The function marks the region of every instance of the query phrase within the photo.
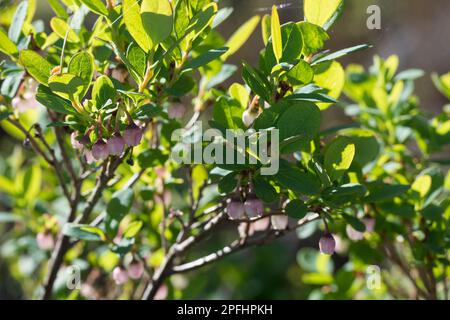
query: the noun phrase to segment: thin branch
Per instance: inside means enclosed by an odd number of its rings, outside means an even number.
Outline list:
[[[248,238],[246,242],[242,242],[240,238],[229,245],[215,252],[191,262],[176,266],[172,267],[172,274],[178,273],[182,273],[194,270],[202,267],[212,263],[221,259],[229,255],[237,252],[249,247],[262,243],[267,242],[267,237],[271,236],[275,239],[281,238],[290,232],[295,230],[315,220],[319,219],[319,214],[314,214],[302,220],[294,228],[288,229],[283,232],[275,232],[277,233],[270,232],[266,233],[264,237],[256,235]]]

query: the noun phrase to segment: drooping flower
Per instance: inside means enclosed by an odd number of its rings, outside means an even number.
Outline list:
[[[255,218],[260,217],[263,215],[264,211],[264,205],[262,201],[254,196],[249,196],[245,202],[244,204],[245,212],[249,218]]]
[[[123,284],[127,282],[129,277],[128,278],[128,273],[126,269],[125,268],[121,266],[116,266],[113,271],[112,276],[117,285],[119,285]]]
[[[102,160],[106,159],[109,155],[109,152],[107,144],[105,143],[103,139],[100,139],[93,145],[92,150],[92,156],[93,156],[95,160]]]
[[[38,247],[42,250],[48,251],[53,249],[55,245],[54,239],[52,234],[48,231],[44,231],[37,234],[36,239]]]
[[[334,237],[330,234],[332,233],[326,233],[320,238],[319,243],[319,248],[321,253],[324,254],[332,255],[333,254],[335,250],[336,244]]]
[[[350,225],[347,225],[346,227],[346,231],[347,235],[351,240],[356,241],[362,240],[364,237],[364,233],[356,230]]]
[[[366,232],[373,232],[375,227],[375,223],[376,223],[374,218],[370,217],[367,217],[363,218],[363,223],[365,224],[366,228]]]
[[[232,219],[240,219],[244,218],[245,211],[244,204],[238,199],[232,199],[227,205],[227,213],[231,220]]]
[[[242,120],[243,124],[247,127],[250,127],[254,122],[259,115],[259,113],[258,109],[254,110],[252,109],[248,109],[244,111],[242,115]]]
[[[108,151],[109,149],[109,154],[119,156],[123,153],[125,146],[125,142],[124,138],[119,134],[121,133],[116,133],[107,141]]]
[[[131,147],[139,145],[141,141],[143,136],[143,132],[141,128],[139,127],[134,123],[133,123],[129,125],[128,125],[124,132],[123,137],[126,144]]]
[[[76,150],[80,150],[80,151],[84,149],[84,145],[78,140],[79,134],[79,133],[74,131],[71,135],[71,143],[72,147]]]
[[[136,279],[140,279],[142,277],[144,270],[144,263],[140,260],[133,260],[128,267],[128,274],[130,278],[136,280]]]
[[[270,224],[270,218],[268,217],[263,217],[265,218],[258,219],[250,224],[253,226],[253,230],[256,232],[266,231],[269,228]]]
[[[168,112],[169,118],[174,119],[179,119],[183,117],[186,111],[186,107],[182,104],[181,103],[177,103],[169,107]]]

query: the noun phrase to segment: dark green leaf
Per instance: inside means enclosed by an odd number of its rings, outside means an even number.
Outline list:
[[[294,199],[289,202],[286,207],[285,210],[288,215],[289,216],[295,219],[301,219],[305,217],[308,212],[308,208],[304,202],[302,200],[298,199]]]

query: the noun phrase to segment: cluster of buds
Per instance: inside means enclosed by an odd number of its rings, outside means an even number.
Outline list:
[[[260,218],[264,213],[264,206],[263,202],[254,195],[250,194],[247,198],[245,202],[242,202],[239,197],[233,197],[227,205],[227,213],[230,219],[237,220],[242,219],[246,216],[251,219]]]
[[[112,275],[112,276],[114,280],[117,285],[121,285],[125,283],[130,279],[136,280],[141,278],[144,272],[144,264],[141,260],[133,259],[133,260],[128,266],[128,268],[123,267],[125,266],[120,265],[114,268]]]
[[[105,140],[103,137],[103,132],[102,125],[99,123],[99,136],[96,142],[92,146],[91,150],[86,149],[86,146],[90,144],[90,140],[89,136],[94,128],[90,128],[84,136],[76,132],[72,133],[71,140],[72,147],[77,150],[84,151],[88,162],[104,160],[110,156],[119,156],[123,154],[126,146],[130,147],[134,147],[140,144],[143,136],[143,130],[132,121],[125,129],[122,135],[117,127],[116,129],[109,139]]]

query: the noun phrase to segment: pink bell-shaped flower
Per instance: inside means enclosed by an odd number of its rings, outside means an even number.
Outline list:
[[[320,238],[319,245],[320,252],[323,254],[331,255],[333,254],[335,250],[336,244],[334,237],[329,233],[326,233]]]
[[[110,155],[114,155],[119,156],[123,153],[125,146],[125,142],[124,138],[119,134],[121,133],[116,133],[107,141],[107,145],[109,152]]]
[[[127,270],[121,266],[116,266],[113,271],[112,276],[116,284],[119,285],[123,284],[127,282],[129,277],[128,274]]]
[[[143,136],[143,132],[141,128],[136,125],[137,124],[131,123],[133,124],[128,125],[124,132],[123,137],[126,144],[131,147],[139,145],[141,141]]]
[[[144,270],[144,264],[142,261],[138,260],[133,260],[128,267],[128,274],[130,278],[136,280],[141,278],[143,274]]]
[[[100,139],[93,145],[92,150],[92,156],[93,156],[95,160],[102,160],[106,159],[109,155],[109,150],[107,145],[104,141],[103,139]]]
[[[42,250],[48,251],[53,249],[55,245],[54,239],[52,234],[48,231],[44,231],[37,234],[36,239],[38,247]]]

